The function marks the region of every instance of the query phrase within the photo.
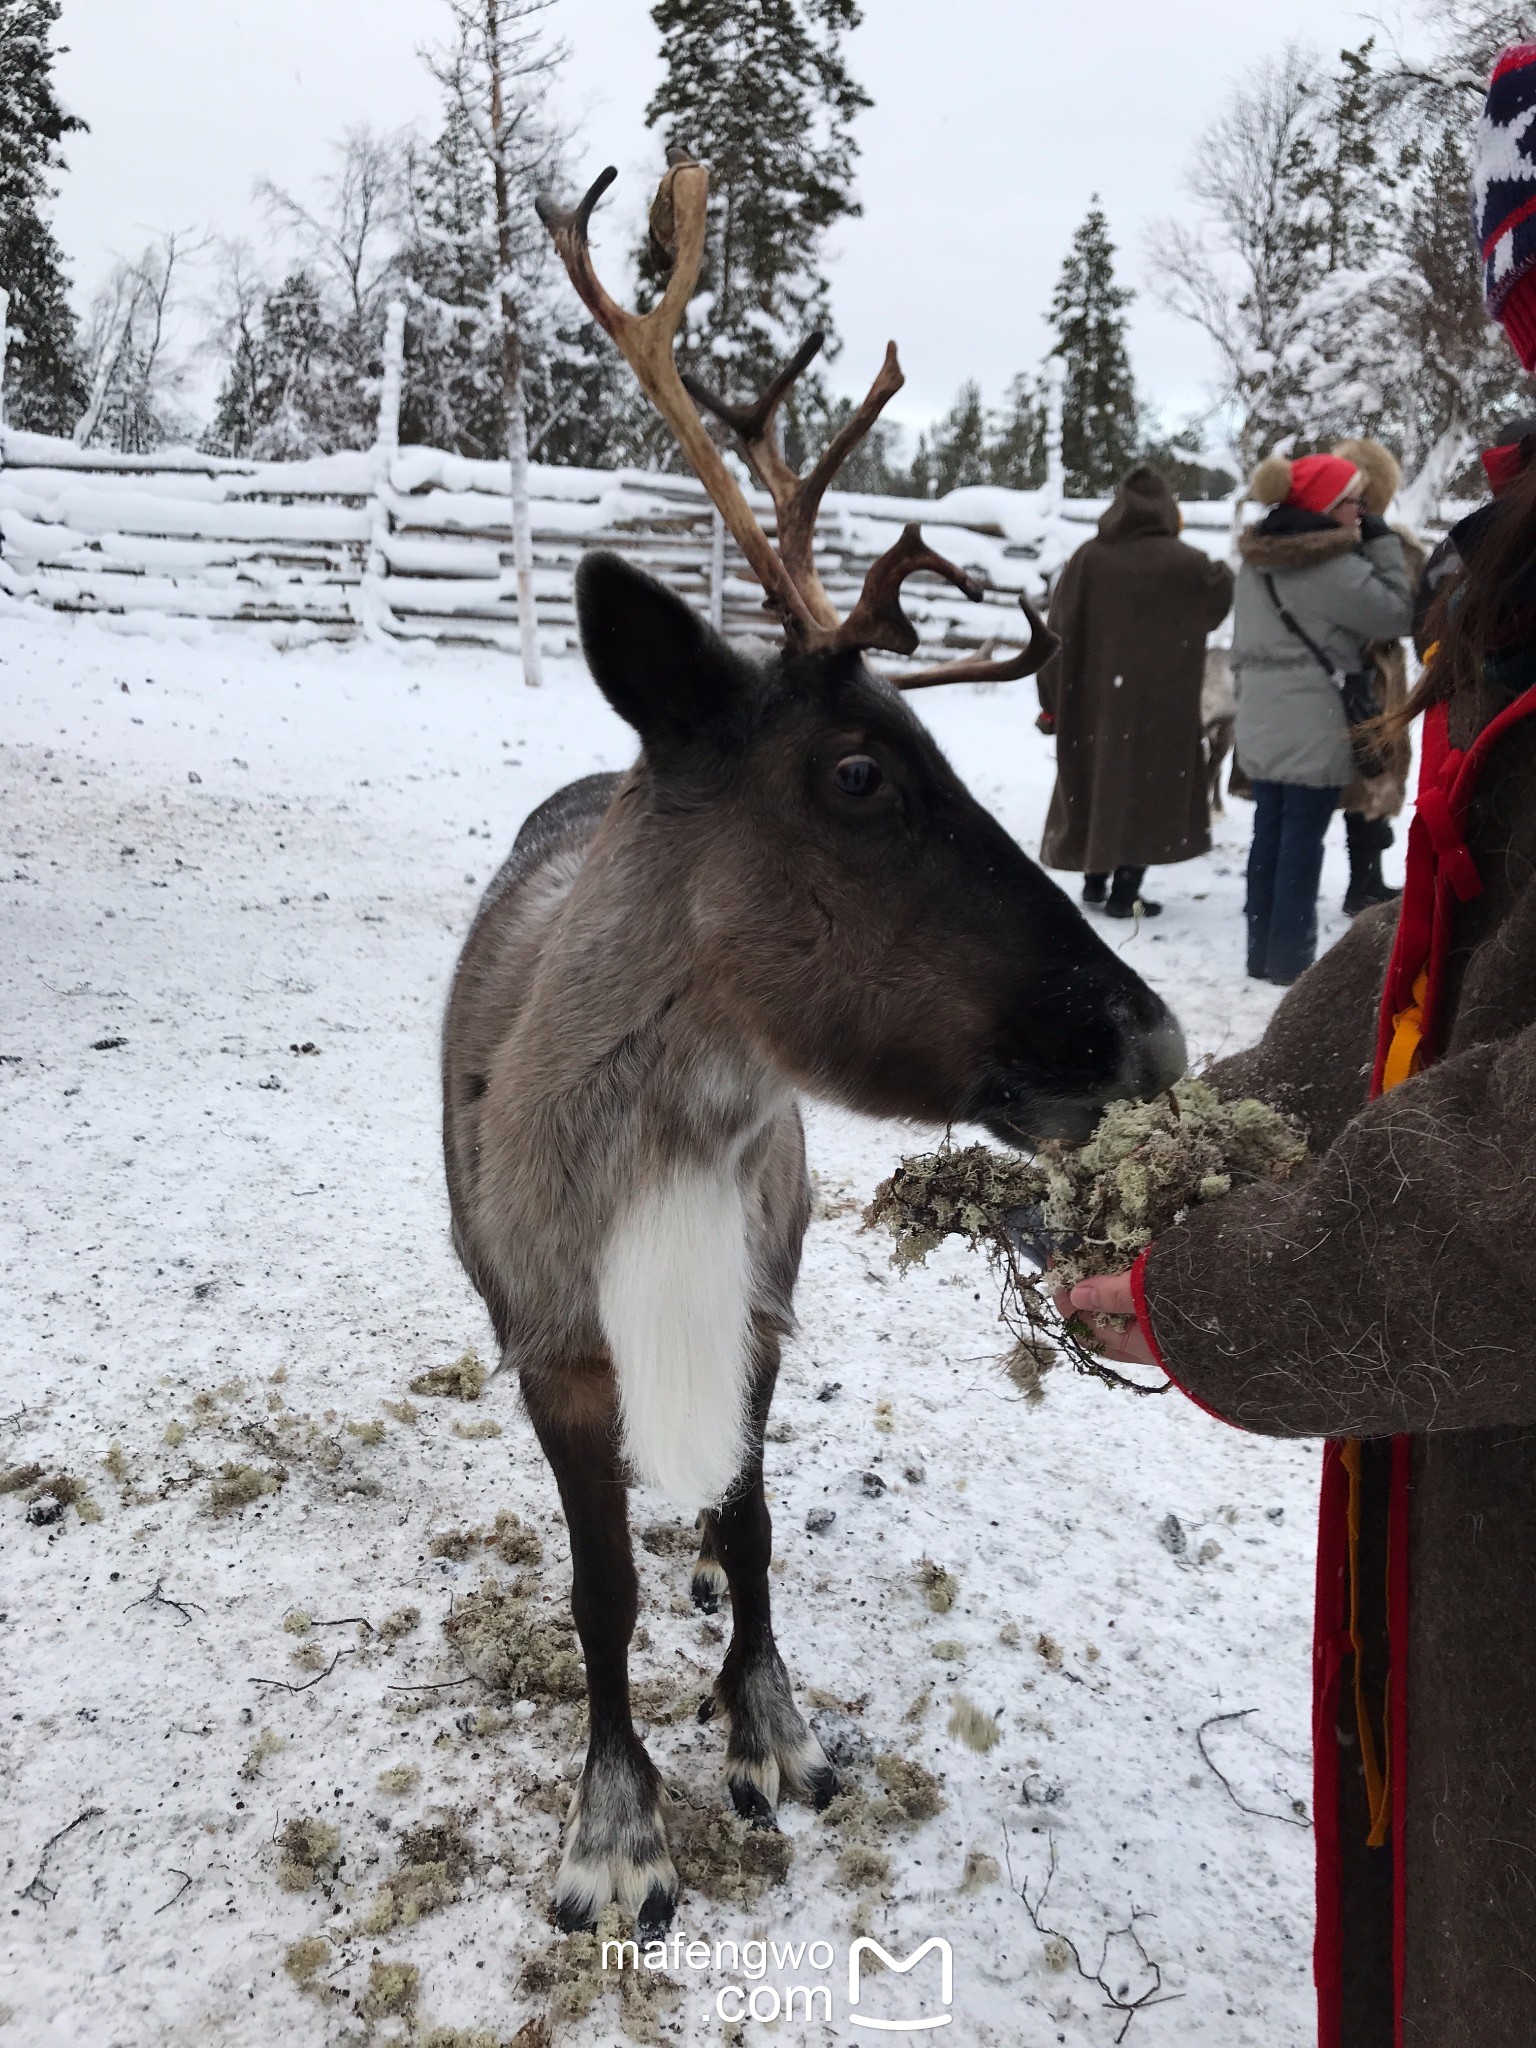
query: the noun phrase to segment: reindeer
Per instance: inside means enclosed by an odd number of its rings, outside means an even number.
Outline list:
[[[633,768],[572,783],[533,811],[477,910],[452,985],[443,1041],[444,1134],[455,1246],[487,1309],[557,1483],[571,1539],[573,1615],[585,1658],[591,1737],[567,1827],[553,1910],[560,1928],[590,1927],[612,1899],[649,1935],[669,1925],[677,1894],[658,1774],[631,1724],[626,1657],[638,1610],[626,1491],[636,1481],[703,1515],[693,1597],[707,1611],[728,1591],[734,1630],[710,1702],[726,1726],[725,1780],[738,1813],[768,1827],[784,1791],[824,1805],[837,1788],[834,1771],[798,1709],[771,1628],[762,1446],[810,1208],[799,1093],[883,1117],[982,1124],[1004,1143],[1086,1135],[1106,1101],[1159,1092],[1184,1070],[1184,1042],[1170,1013],[966,790],[895,687],[864,665],[864,649],[911,652],[918,639],[898,600],[905,576],[926,569],[978,594],[911,529],[870,570],[855,609],[840,621],[816,573],[811,540],[820,494],[902,379],[893,346],[865,403],[803,480],[783,460],[774,418],[812,343],[749,409],[697,392],[701,404],[730,425],[777,506],[777,553],[727,468],[676,372],[672,341],[699,272],[708,172],[681,160],[665,175],[651,221],[673,257],[664,298],[643,318],[616,306],[592,272],[586,226],[610,169],[573,211],[539,208],[583,298],[618,344],[738,538],[785,631],[771,659],[733,649],[666,589],[610,553],[588,553],[575,576],[581,643],[593,680],[641,743]],[[909,674],[904,685],[1029,673],[1050,651],[1049,631],[1026,603],[1030,640],[1019,655]]]

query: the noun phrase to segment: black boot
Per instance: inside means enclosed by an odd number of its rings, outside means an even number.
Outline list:
[[[1351,879],[1342,905],[1347,916],[1354,917],[1369,906],[1397,901],[1402,890],[1388,885],[1382,873],[1382,854],[1392,844],[1394,835],[1389,821],[1383,819],[1371,820],[1353,813],[1346,813],[1346,835]]]
[[[1107,916],[1126,919],[1136,917],[1151,918],[1161,914],[1163,905],[1147,900],[1141,894],[1141,886],[1146,870],[1140,866],[1120,866],[1115,869],[1109,895],[1104,907]]]
[[[1108,873],[1085,873],[1083,878],[1082,897],[1083,904],[1095,907],[1102,907],[1105,903],[1110,879]]]

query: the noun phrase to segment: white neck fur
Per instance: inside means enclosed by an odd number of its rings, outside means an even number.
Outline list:
[[[637,1478],[688,1510],[719,1504],[740,1471],[746,1451],[752,1277],[746,1214],[733,1148],[713,1167],[678,1167],[661,1185],[635,1193],[620,1209],[605,1245],[599,1277],[599,1312],[618,1382],[625,1455]]]

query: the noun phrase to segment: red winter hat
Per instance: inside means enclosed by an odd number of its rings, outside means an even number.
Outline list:
[[[1257,502],[1275,505],[1284,504],[1321,514],[1331,511],[1342,499],[1364,486],[1363,474],[1354,462],[1338,454],[1315,454],[1292,460],[1280,455],[1267,456],[1254,472],[1248,495]]]
[[[1292,463],[1291,483],[1286,502],[1315,513],[1327,513],[1340,503],[1362,480],[1359,469],[1344,457],[1331,454],[1319,454],[1299,458]]]

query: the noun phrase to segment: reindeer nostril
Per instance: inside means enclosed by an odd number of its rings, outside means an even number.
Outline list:
[[[1169,1088],[1187,1073],[1188,1055],[1184,1034],[1176,1019],[1166,1011],[1162,1020],[1148,1033],[1140,1035],[1131,1052],[1131,1058],[1137,1070],[1135,1092],[1141,1098],[1150,1098]]]

